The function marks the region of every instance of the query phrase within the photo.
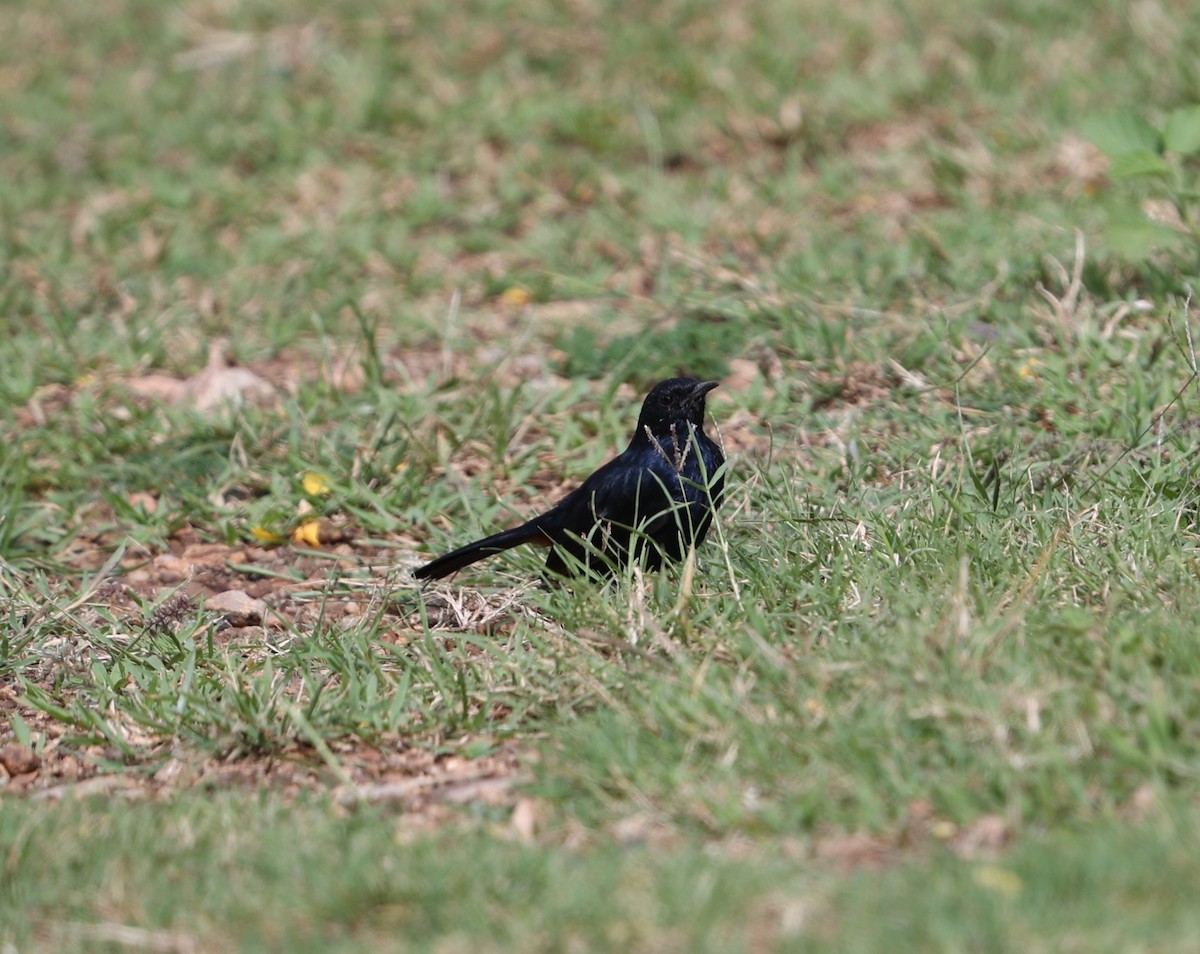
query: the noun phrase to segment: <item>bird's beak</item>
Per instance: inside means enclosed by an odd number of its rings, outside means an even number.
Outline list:
[[[692,394],[692,399],[703,399],[707,393],[719,386],[719,382],[714,380],[702,382],[696,385]]]

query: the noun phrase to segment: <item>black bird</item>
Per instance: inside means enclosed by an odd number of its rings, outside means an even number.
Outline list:
[[[679,561],[690,546],[701,544],[724,494],[723,454],[703,430],[706,394],[719,384],[683,376],[656,384],[645,400],[628,449],[590,475],[582,484],[546,512],[517,527],[500,532],[450,552],[414,570],[415,579],[439,579],[487,557],[524,543],[552,547],[545,568],[553,574],[571,574],[580,568],[593,575],[605,575],[633,561],[650,570],[657,570],[665,560]]]

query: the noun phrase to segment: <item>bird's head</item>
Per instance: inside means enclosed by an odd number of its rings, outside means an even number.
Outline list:
[[[664,381],[654,386],[643,403],[638,423],[638,433],[643,434],[647,428],[656,435],[669,434],[672,424],[678,426],[688,423],[701,427],[704,421],[706,394],[718,386],[718,381],[701,381],[688,377],[680,377]]]

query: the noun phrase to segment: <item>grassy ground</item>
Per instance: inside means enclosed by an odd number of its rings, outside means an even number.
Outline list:
[[[573,3],[374,4],[54,2],[0,11],[0,330],[0,930],[4,950],[473,950],[1186,951],[1194,946],[1200,849],[1200,594],[1196,541],[1195,249],[1128,260],[1104,246],[1107,207],[1138,192],[1114,183],[1079,132],[1087,116],[1128,108],[1152,121],[1195,98],[1200,26],[1169,3],[878,3]],[[422,591],[407,576],[418,560],[539,507],[621,447],[647,385],[678,371],[723,379],[709,406],[732,463],[723,521],[692,567],[604,588],[537,588],[537,555],[513,553]],[[207,602],[243,590],[250,607]]]

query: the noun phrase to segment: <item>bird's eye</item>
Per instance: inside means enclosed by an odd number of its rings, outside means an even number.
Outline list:
[[[672,396],[668,393],[662,393],[659,397],[659,402],[664,406],[669,406],[672,402]]]

